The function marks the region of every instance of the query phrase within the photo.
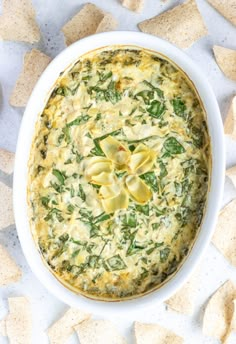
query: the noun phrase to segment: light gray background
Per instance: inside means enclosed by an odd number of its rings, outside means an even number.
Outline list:
[[[121,318],[112,318],[122,333],[127,336],[129,344],[134,342],[131,327],[134,320],[156,322],[172,329],[185,338],[187,344],[215,344],[219,342],[211,338],[203,337],[201,331],[202,319],[204,308],[209,297],[224,281],[230,278],[236,281],[236,271],[211,244],[203,260],[201,279],[196,287],[198,291],[197,300],[194,314],[190,317],[181,315],[172,311],[167,311],[164,304],[154,306],[144,312],[134,312],[132,316],[125,315]],[[63,313],[67,306],[52,296],[32,274],[22,253],[15,228],[12,227],[0,232],[0,241],[9,251],[23,270],[23,277],[20,282],[0,289],[0,318],[7,314],[7,298],[11,296],[27,295],[32,304],[34,333],[32,343],[41,344],[48,343],[44,330]],[[226,78],[219,69],[215,62],[212,51],[212,45],[217,44],[229,48],[236,49],[236,28],[215,11],[205,0],[196,0],[210,34],[197,42],[185,52],[198,64],[210,82],[217,98],[222,114],[222,118],[225,118],[231,97],[236,93],[236,83]],[[24,53],[32,49],[32,45],[12,42],[0,42],[0,146],[11,151],[15,151],[18,132],[23,113],[23,109],[14,108],[9,105],[8,100],[18,75],[21,69]],[[65,46],[61,28],[81,7],[87,1],[71,0],[32,0],[37,13],[37,18],[42,34],[41,41],[33,46],[54,58]],[[124,8],[119,4],[119,0],[90,0],[95,4],[107,11],[112,12],[119,22],[118,30],[138,30],[137,23],[182,2],[174,0],[161,1],[157,0],[146,0],[146,5],[142,14],[136,14]],[[226,137],[227,149],[227,167],[236,164],[236,143]],[[236,191],[230,181],[226,179],[224,197],[222,205],[228,202],[236,196]],[[0,173],[0,179],[4,180],[8,185],[12,179]],[[78,343],[78,338],[74,334],[67,343]],[[0,343],[5,344],[7,340],[0,336]],[[236,337],[231,342],[236,344]]]

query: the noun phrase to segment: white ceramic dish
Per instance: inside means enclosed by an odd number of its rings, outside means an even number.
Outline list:
[[[44,286],[54,295],[64,302],[73,307],[78,307],[96,313],[107,315],[131,312],[149,306],[154,306],[170,297],[180,288],[187,279],[207,248],[214,229],[222,197],[223,189],[225,165],[224,144],[224,136],[220,112],[212,89],[204,75],[185,53],[167,42],[145,33],[128,32],[109,32],[96,35],[80,40],[66,49],[55,58],[47,68],[36,85],[26,108],[22,122],[18,140],[15,162],[13,201],[16,225],[23,252],[32,270]],[[159,289],[147,295],[129,301],[113,302],[95,301],[73,293],[61,284],[51,273],[43,262],[34,242],[31,234],[27,212],[27,177],[28,171],[27,167],[31,144],[38,114],[43,110],[50,91],[60,73],[86,52],[109,45],[133,45],[157,51],[176,63],[188,76],[194,84],[205,107],[212,148],[212,172],[211,183],[206,211],[200,232],[190,253],[180,270],[166,283]]]

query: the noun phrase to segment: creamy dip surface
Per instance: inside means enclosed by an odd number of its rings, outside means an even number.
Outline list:
[[[176,271],[190,250],[201,225],[206,203],[210,172],[210,143],[206,121],[206,115],[194,87],[181,70],[163,57],[149,51],[135,47],[115,46],[94,51],[82,56],[74,65],[60,75],[43,111],[38,118],[30,155],[28,175],[28,201],[32,234],[45,262],[56,277],[71,290],[96,299],[111,300],[137,297],[158,287]]]

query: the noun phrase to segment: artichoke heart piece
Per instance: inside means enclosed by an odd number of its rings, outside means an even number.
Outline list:
[[[128,190],[131,197],[132,198],[138,203],[143,204],[147,203],[151,198],[152,197],[152,193],[149,188],[138,176],[134,175],[131,175],[127,176],[125,181],[127,189]]]
[[[99,194],[102,199],[107,199],[115,197],[119,195],[121,191],[121,190],[120,186],[116,183],[113,184],[108,186],[102,186],[99,191]]]
[[[85,174],[87,181],[100,185],[108,185],[112,183],[112,177],[113,165],[111,161],[109,159],[101,157],[92,157],[88,159],[87,159],[85,164],[84,166]]]
[[[101,172],[101,173],[97,175],[91,176],[90,182],[93,184],[106,186],[109,185],[113,184],[114,180],[113,175],[111,173],[105,172]]]
[[[109,136],[101,141],[100,142],[100,146],[106,157],[118,165],[125,165],[129,161],[131,153],[130,152],[126,147],[117,140],[111,136]]]
[[[129,166],[132,172],[132,173],[136,173],[137,175],[141,175],[151,170],[154,164],[156,156],[156,153],[148,147],[142,144],[141,144],[136,147],[136,148],[131,156]]]
[[[106,213],[113,213],[117,210],[123,209],[127,209],[128,207],[129,201],[129,197],[127,191],[123,188],[121,188],[120,193],[114,197],[110,198],[102,199],[102,204],[104,209]]]

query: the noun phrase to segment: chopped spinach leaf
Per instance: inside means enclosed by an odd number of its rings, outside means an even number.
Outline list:
[[[158,192],[158,184],[156,176],[154,172],[148,172],[144,174],[139,177],[144,180],[145,180],[146,184],[151,187],[153,191]]]
[[[174,112],[177,116],[184,117],[185,117],[186,106],[184,101],[180,100],[182,99],[178,97],[174,99],[171,101],[172,107],[173,105]]]
[[[67,123],[67,127],[75,126],[79,126],[78,125],[86,123],[90,118],[90,116],[86,115],[82,115],[80,116],[71,122]]]
[[[161,263],[163,263],[168,259],[170,252],[171,251],[169,247],[165,247],[164,249],[160,250],[160,259]]]
[[[65,173],[60,171],[56,169],[53,169],[52,173],[58,180],[61,185],[65,185],[64,184],[66,177]]]
[[[180,154],[185,152],[185,148],[173,137],[170,137],[166,139],[163,145],[164,149],[171,154]]]
[[[121,270],[125,269],[127,267],[123,260],[122,259],[119,254],[117,255],[116,255],[107,259],[107,262],[109,266],[112,271]]]
[[[150,116],[158,119],[159,118],[163,115],[166,109],[166,105],[157,100],[153,100],[150,105],[147,109],[147,112],[148,110]]]

